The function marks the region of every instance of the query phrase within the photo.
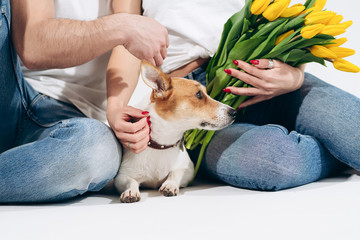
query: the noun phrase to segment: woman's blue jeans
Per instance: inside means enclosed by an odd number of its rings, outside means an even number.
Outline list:
[[[23,79],[18,60],[11,41],[10,28],[10,0],[0,0],[1,5],[0,28],[0,202],[43,202],[64,200],[89,191],[97,191],[104,187],[116,174],[120,163],[121,153],[121,147],[110,128],[99,121],[87,118],[72,105],[52,99],[37,92]]]
[[[218,131],[208,146],[200,174],[209,173],[216,178],[234,186],[250,189],[268,191],[285,189],[307,184],[339,172],[349,167],[360,170],[360,99],[342,90],[322,81],[310,74],[306,73],[304,83],[300,90],[245,108],[245,113],[237,122],[223,130]],[[186,76],[205,84],[205,66]],[[198,155],[192,154],[195,160]]]

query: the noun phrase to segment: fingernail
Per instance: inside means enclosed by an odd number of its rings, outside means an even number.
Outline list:
[[[229,69],[224,69],[224,72],[228,74],[231,74],[231,70]]]
[[[236,60],[233,60],[233,62],[236,66],[237,65],[240,63]]]
[[[239,107],[238,110],[239,111],[243,109],[243,107]]]
[[[150,116],[147,117],[147,122],[151,121],[150,120]]]
[[[229,89],[223,89],[222,91],[226,93],[231,93],[231,90]]]
[[[151,128],[149,128],[149,135],[151,132]]]
[[[147,111],[143,111],[142,114],[145,115],[149,114],[149,112]]]
[[[251,60],[250,63],[254,65],[259,65],[259,60]]]

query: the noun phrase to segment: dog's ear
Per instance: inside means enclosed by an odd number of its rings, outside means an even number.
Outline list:
[[[168,96],[168,91],[172,88],[171,83],[171,78],[156,67],[150,63],[144,60],[142,60],[141,65],[141,75],[144,82],[150,87],[154,90],[154,93],[156,97],[165,98]]]

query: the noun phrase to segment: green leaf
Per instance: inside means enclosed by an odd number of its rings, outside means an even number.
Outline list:
[[[304,5],[306,8],[307,9],[312,8],[310,7],[314,7],[313,6],[316,1],[317,0],[307,0]]]
[[[305,18],[299,16],[297,17],[296,17],[290,20],[284,27],[281,33],[279,34],[285,33],[289,31],[295,29],[293,30],[297,29],[303,25],[305,21]]]
[[[233,60],[246,60],[249,56],[258,46],[262,42],[267,38],[265,37],[254,39],[248,39],[244,41],[238,41],[231,50],[228,54],[228,58],[224,64],[225,65],[220,65],[214,66],[211,70],[212,74],[208,74],[207,78],[209,83],[215,81],[212,86],[210,96],[217,96],[226,85],[226,81],[228,81],[228,78],[224,76],[227,75],[223,70],[232,66],[233,66]]]
[[[306,63],[315,62],[316,62],[324,66],[326,66],[325,62],[323,58],[317,57],[312,54],[309,52],[303,56],[303,57],[298,60],[298,62],[292,64],[292,66],[297,67]]]
[[[323,45],[327,44],[332,40],[326,40],[317,38],[307,39],[302,38],[298,40],[287,44],[280,47],[276,46],[272,51],[264,56],[262,57],[265,58],[275,58],[279,55],[291,49],[302,49],[316,45]]]
[[[216,53],[213,58],[215,58],[214,62],[212,63],[215,65],[220,65],[224,64],[227,58],[227,54],[229,51],[234,45],[239,37],[243,27],[244,21],[245,18],[249,18],[252,15],[250,9],[252,1],[253,0],[246,0],[246,3],[244,7],[238,12],[228,19],[229,20],[225,23],[224,28],[218,49]]]
[[[250,56],[248,59],[249,60],[256,59],[263,56],[263,55],[267,54],[270,50],[274,48],[276,39],[279,33],[287,22],[287,20],[273,30],[267,39],[268,40],[266,40],[260,44]]]
[[[330,35],[324,34],[318,34],[320,35],[316,35],[316,39],[317,38],[328,40],[334,40],[335,38],[335,37]]]
[[[276,58],[286,63],[296,62],[303,57],[306,53],[306,51],[305,50],[297,49],[292,49],[290,51],[277,56]]]
[[[266,35],[272,31],[281,24],[285,22],[288,19],[284,18],[279,18],[274,21],[270,22],[269,22],[263,26],[260,30],[251,37],[254,38],[258,38]]]
[[[241,36],[244,34],[249,30],[251,23],[249,20],[245,18],[244,20],[243,27],[241,34]]]
[[[230,51],[229,56],[229,62],[233,60],[241,60],[246,61],[246,60],[250,55],[259,45],[260,44],[265,41],[266,37],[258,37],[260,38],[253,39],[249,39],[241,42],[237,42],[232,50]]]

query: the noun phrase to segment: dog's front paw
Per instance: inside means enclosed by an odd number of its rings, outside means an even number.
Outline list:
[[[120,197],[120,201],[124,203],[131,203],[140,201],[141,197],[140,196],[140,192],[135,190],[128,189],[122,193]]]
[[[164,196],[177,196],[178,192],[179,194],[179,189],[178,185],[170,181],[167,181],[163,183],[159,190]]]

